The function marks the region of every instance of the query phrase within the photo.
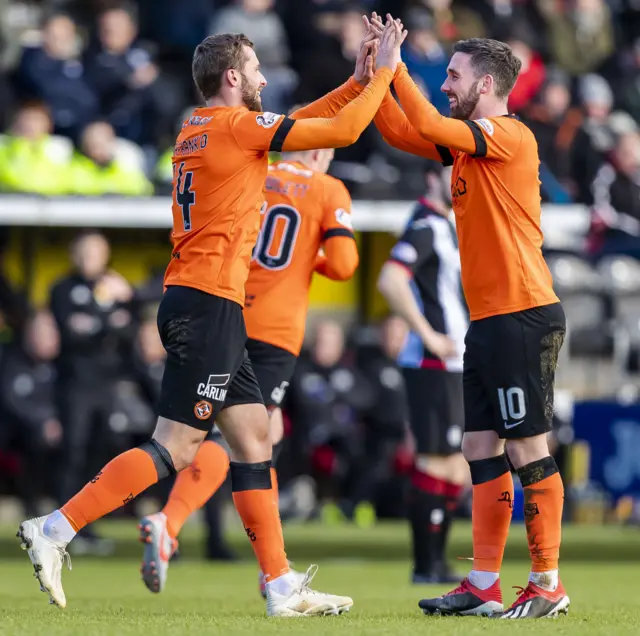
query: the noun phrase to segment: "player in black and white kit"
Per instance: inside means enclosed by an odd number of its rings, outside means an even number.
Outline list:
[[[405,379],[410,419],[416,451],[408,508],[412,531],[414,562],[413,583],[442,583],[460,580],[449,569],[445,560],[445,548],[452,517],[469,471],[460,450],[464,424],[462,378],[464,339],[469,323],[468,313],[461,286],[459,254],[455,227],[450,218],[449,174],[438,164],[429,162],[426,170],[427,194],[420,199],[402,236],[393,249],[379,276],[378,288],[394,312],[405,320],[411,330],[398,360]]]

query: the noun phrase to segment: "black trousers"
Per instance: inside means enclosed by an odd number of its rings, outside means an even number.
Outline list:
[[[57,389],[57,399],[63,433],[61,453],[61,475],[59,487],[59,497],[62,504],[79,491],[109,457],[110,446],[113,436],[108,420],[112,414],[113,388],[109,381],[97,386],[74,382],[68,382]]]

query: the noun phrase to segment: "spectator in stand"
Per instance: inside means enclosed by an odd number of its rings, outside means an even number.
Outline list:
[[[369,406],[373,398],[371,386],[352,362],[346,351],[344,331],[338,323],[332,320],[324,320],[317,325],[310,357],[301,357],[291,382],[291,389],[289,397],[293,426],[291,438],[294,460],[297,464],[294,474],[308,474],[310,463],[314,468],[323,494],[335,496],[339,500],[346,495],[348,473],[355,454],[359,453],[360,427],[359,415]],[[358,516],[346,500],[335,506],[328,507],[328,514],[333,519]]]
[[[512,32],[514,25],[526,23],[532,32],[533,39],[528,42],[536,51],[540,52],[544,44],[543,38],[535,37],[536,33],[542,34],[544,25],[541,20],[539,14],[536,10],[533,2],[529,0],[466,0],[467,4],[473,6],[478,12],[487,28],[488,36],[501,40],[506,40]]]
[[[98,17],[98,42],[86,56],[87,77],[99,97],[101,113],[114,128],[118,136],[135,142],[141,145],[153,145],[170,132],[176,115],[184,105],[179,91],[175,91],[168,79],[162,76],[148,49],[138,42],[138,30],[136,6],[128,2],[120,2],[105,9]]]
[[[635,41],[633,45],[623,57],[621,65],[621,72],[616,84],[616,93],[617,103],[633,117],[635,121],[640,122],[640,35]]]
[[[166,360],[166,352],[162,344],[158,330],[155,312],[148,308],[148,316],[141,322],[134,344],[134,367],[142,390],[147,398],[150,405],[155,409],[159,397],[162,378]]]
[[[186,3],[173,0],[137,0],[140,7],[140,24],[145,27],[145,33],[174,56],[178,56],[190,65],[194,49],[207,36],[207,29],[213,13],[216,7],[223,4],[215,0],[190,0]]]
[[[616,145],[607,162],[599,170],[593,183],[593,193],[594,203],[592,211],[592,222],[589,245],[591,254],[598,258],[609,254],[628,255],[640,258],[640,135],[636,125],[636,129],[628,129],[618,137]]]
[[[378,487],[391,476],[394,456],[398,448],[409,435],[407,401],[404,379],[396,361],[404,345],[408,332],[406,324],[402,318],[391,316],[382,323],[379,329],[379,345],[374,353],[360,362],[359,366],[363,375],[373,389],[372,399],[363,414],[363,439],[351,468],[348,484],[346,502],[341,505],[348,510],[358,511],[361,518],[367,515],[370,521],[376,517],[372,505],[376,498]]]
[[[478,37],[490,37],[480,13],[473,8],[475,3],[464,3],[451,0],[420,0],[420,2],[430,10],[434,18],[439,39],[448,46],[453,45],[457,40]]]
[[[47,481],[52,471],[44,471],[45,466],[51,463],[53,452],[62,439],[62,428],[59,421],[54,397],[55,369],[53,362],[59,351],[59,337],[53,317],[47,312],[38,312],[28,320],[22,340],[9,346],[3,356],[0,377],[0,401],[3,409],[5,434],[9,437],[8,446],[17,449],[23,460],[18,482],[18,489],[28,514],[37,514],[37,496],[45,494],[51,496],[53,491],[44,492],[43,484],[53,485]]]
[[[0,68],[0,131],[4,131],[9,124],[11,111],[13,104],[13,96],[11,86],[7,75],[4,73],[2,68]]]
[[[520,113],[534,98],[540,90],[545,80],[546,70],[541,55],[533,49],[534,38],[525,24],[520,24],[515,27],[507,41],[516,56],[522,63],[521,70],[515,85],[509,97],[509,111],[513,113]]]
[[[44,195],[56,195],[65,194],[67,190],[67,172],[70,164],[73,148],[68,139],[51,135],[53,127],[49,111],[45,104],[38,102],[30,102],[21,106],[17,112],[9,135],[0,137],[0,188],[6,191],[32,193]]]
[[[59,498],[64,501],[78,490],[105,457],[92,458],[88,453],[93,439],[98,438],[104,447],[113,438],[111,423],[115,386],[124,373],[125,352],[130,351],[134,327],[130,305],[133,295],[132,289],[123,277],[108,268],[111,248],[105,237],[95,230],[79,234],[71,245],[72,272],[55,283],[51,291],[50,306],[61,337],[61,348],[57,363],[58,378],[56,396],[64,433],[63,444],[64,478],[60,488]],[[88,545],[100,551],[108,548],[89,529],[82,534]]]
[[[256,55],[260,59],[261,69],[268,83],[262,94],[263,109],[274,112],[286,112],[290,104],[292,92],[297,82],[296,74],[287,65],[290,58],[286,35],[282,21],[274,8],[275,0],[235,0],[230,6],[221,10],[215,15],[210,28],[210,33],[244,33],[254,44]]]
[[[407,12],[404,22],[409,34],[403,48],[403,59],[409,72],[416,83],[421,87],[432,103],[442,114],[449,114],[448,98],[440,89],[446,77],[446,73],[449,57],[439,41],[435,29],[434,22],[429,12],[425,9],[414,7]]]
[[[595,72],[614,54],[616,46],[611,12],[605,0],[537,0],[538,7],[544,17],[547,24],[550,52],[554,63],[572,75],[577,76]]]
[[[569,202],[577,194],[576,185],[572,177],[572,158],[571,149],[584,119],[579,109],[571,107],[570,77],[560,69],[552,69],[547,74],[547,79],[538,96],[524,111],[523,118],[534,134],[538,144],[541,164],[540,171],[543,196],[545,200],[555,203]]]
[[[38,47],[29,47],[24,49],[16,77],[18,92],[22,98],[42,100],[48,105],[53,119],[55,133],[71,137],[75,137],[84,125],[98,113],[98,100],[93,90],[86,81],[85,69],[79,56],[80,50],[80,42],[75,23],[67,14],[55,13],[45,20],[42,32],[42,45]]]
[[[609,152],[613,149],[615,142],[615,136],[611,120],[613,100],[613,93],[607,81],[599,75],[590,74],[580,78],[578,84],[578,91],[582,109],[583,121],[572,146],[572,178],[576,185],[576,197],[578,202],[589,204],[593,202],[591,186],[596,173]]]
[[[147,179],[141,166],[123,156],[112,126],[107,122],[94,122],[85,128],[81,136],[80,151],[75,153],[71,164],[69,190],[72,194],[89,195],[115,194],[133,196],[151,195],[153,190],[151,183]]]

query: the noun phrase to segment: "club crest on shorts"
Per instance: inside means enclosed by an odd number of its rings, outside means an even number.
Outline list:
[[[211,403],[207,401],[203,400],[195,404],[194,409],[194,413],[197,419],[202,420],[206,420],[211,417],[213,410]]]

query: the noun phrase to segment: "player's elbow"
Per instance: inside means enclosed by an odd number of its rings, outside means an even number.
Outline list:
[[[330,276],[333,280],[340,281],[347,281],[352,278],[359,264],[359,259],[356,253],[354,258],[348,260],[331,263],[329,267]]]
[[[389,291],[392,287],[392,280],[393,276],[391,275],[387,264],[385,264],[382,269],[378,277],[376,286],[378,291],[383,297],[388,298]]]
[[[359,138],[362,132],[361,128],[355,122],[345,125],[339,126],[336,136],[336,147],[345,147],[354,144]]]
[[[377,289],[382,296],[386,299],[393,295],[394,291],[403,284],[406,284],[407,276],[400,265],[393,262],[387,262],[384,265],[377,279]]]

